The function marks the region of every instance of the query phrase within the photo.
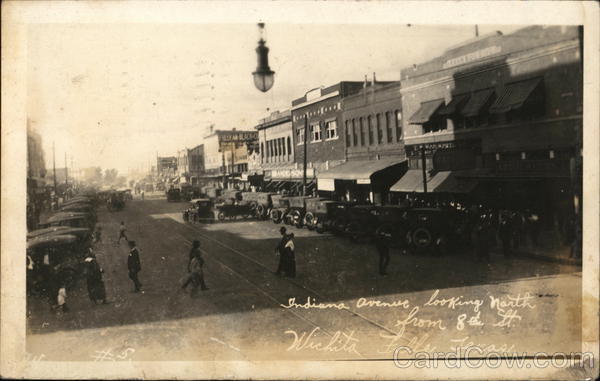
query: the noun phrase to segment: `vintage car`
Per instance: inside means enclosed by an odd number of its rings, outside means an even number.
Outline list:
[[[76,212],[58,212],[50,217],[45,224],[40,224],[41,228],[48,227],[61,226],[80,227],[93,229],[95,225],[95,219],[90,215],[86,213]]]
[[[44,287],[49,287],[50,283],[59,284],[64,283],[69,289],[75,284],[77,276],[80,272],[80,265],[84,252],[82,252],[78,242],[78,238],[74,235],[68,234],[50,234],[36,237],[27,240],[26,247],[27,256],[33,268],[26,276],[34,278],[27,281],[34,284],[38,283],[42,283]]]
[[[414,208],[408,210],[406,215],[408,230],[407,236],[409,248],[415,252],[420,253],[428,252],[442,254],[446,253],[451,246],[457,244],[457,215],[451,211],[437,208]]]
[[[278,194],[271,196],[273,206],[269,215],[271,219],[274,223],[278,224],[285,220],[290,209],[289,197]]]
[[[228,189],[224,189],[226,190],[222,190],[221,194],[216,199],[216,203],[219,204],[234,204],[240,201],[242,201],[242,192],[238,190]]]
[[[114,191],[110,192],[106,201],[107,203],[107,209],[110,211],[118,211],[122,210],[125,206],[125,199],[124,194],[120,192],[119,192]]]
[[[206,198],[209,198],[214,200],[218,198],[221,194],[222,189],[211,186],[205,186],[201,188],[201,195]]]
[[[92,205],[86,204],[76,203],[78,204],[73,204],[65,205],[61,206],[60,211],[63,212],[79,212],[86,213],[93,217],[95,220],[96,218],[96,210]]]
[[[254,212],[255,216],[259,219],[265,219],[269,217],[271,210],[273,206],[272,200],[272,196],[276,194],[272,193],[264,192],[243,192],[242,197],[243,201],[250,204]]]
[[[319,198],[315,198],[310,196],[294,196],[289,198],[289,210],[284,221],[286,224],[294,226],[300,228],[304,226],[304,218],[306,211],[306,203],[320,200]]]
[[[181,190],[177,188],[170,188],[166,193],[167,202],[177,202],[181,201]]]
[[[374,235],[377,225],[376,205],[357,205],[348,209],[346,216],[347,221],[343,228],[343,234],[345,235],[354,241],[359,242],[369,242]]]
[[[318,199],[317,198],[306,199],[306,213],[304,217],[304,225],[310,230],[315,230],[319,233],[321,233],[334,230],[334,223],[339,217],[343,220],[348,208],[354,205],[353,203],[335,201]]]
[[[372,214],[376,216],[376,226],[374,234],[378,239],[382,239],[388,247],[406,248],[409,242],[408,234],[409,230],[407,213],[409,206],[389,205],[385,206],[377,206]]]
[[[192,199],[190,202],[190,208],[183,211],[183,218],[186,222],[190,221],[195,222],[210,222],[214,221],[215,214],[213,201],[207,198],[200,198],[196,199]]]

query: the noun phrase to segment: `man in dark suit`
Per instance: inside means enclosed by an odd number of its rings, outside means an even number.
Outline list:
[[[138,274],[141,270],[141,265],[139,255],[139,251],[136,246],[136,241],[128,241],[130,250],[128,257],[128,264],[129,278],[134,282],[135,292],[140,292],[142,285],[138,279]]]

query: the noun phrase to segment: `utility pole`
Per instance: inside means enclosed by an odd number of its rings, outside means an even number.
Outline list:
[[[423,191],[425,195],[427,192],[427,185],[426,166],[426,161],[425,148],[422,144],[421,149],[422,171],[423,185]]]
[[[479,33],[478,26],[476,23],[475,28],[475,37],[479,37]]]
[[[308,118],[308,113],[305,114],[304,122],[303,145],[303,192],[303,196],[306,196],[307,188],[307,152]]]

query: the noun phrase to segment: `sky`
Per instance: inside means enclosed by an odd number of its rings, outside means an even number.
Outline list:
[[[42,136],[48,168],[52,168],[52,143],[56,146],[57,167],[64,167],[64,153],[79,168],[94,166],[118,169],[122,175],[134,170],[148,170],[158,156],[175,155],[178,150],[201,144],[210,124],[217,129],[251,129],[271,111],[289,108],[292,101],[314,87],[332,85],[342,80],[361,81],[375,71],[377,80],[399,80],[401,69],[436,57],[449,47],[476,36],[474,25],[446,26],[355,24],[267,24],[264,36],[270,49],[269,64],[275,72],[275,84],[269,92],[263,94],[254,87],[252,73],[257,67],[255,48],[260,35],[256,24],[39,24],[30,26],[28,37],[28,83],[27,108],[29,120]],[[480,36],[498,30],[506,34],[519,28],[515,26],[479,26]]]

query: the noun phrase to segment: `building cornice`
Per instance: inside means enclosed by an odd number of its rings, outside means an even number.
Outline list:
[[[453,82],[457,78],[466,78],[483,73],[508,67],[512,65],[529,61],[575,48],[579,49],[579,44],[577,40],[571,40],[569,41],[558,44],[551,49],[544,48],[544,50],[535,50],[528,53],[519,52],[510,54],[506,57],[516,54],[520,55],[517,57],[507,58],[506,61],[499,63],[495,65],[468,72],[455,77],[456,70],[454,70],[453,74],[447,75],[425,82],[400,88],[400,93],[403,95],[409,92],[423,89],[432,86]],[[480,63],[484,63],[495,60],[496,60],[502,56],[491,57],[489,60],[478,61]],[[401,82],[413,80],[419,77],[413,77]],[[431,74],[436,72],[430,72],[419,76]]]
[[[333,92],[322,96],[318,98],[296,105],[291,108],[292,111],[320,102],[324,100],[339,96],[340,92],[337,90]]]

